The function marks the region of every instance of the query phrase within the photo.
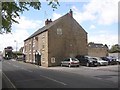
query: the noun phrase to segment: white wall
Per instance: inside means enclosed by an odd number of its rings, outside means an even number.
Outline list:
[[[120,53],[109,53],[109,56],[119,57],[120,59]]]

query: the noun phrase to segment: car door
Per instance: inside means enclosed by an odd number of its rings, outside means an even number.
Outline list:
[[[66,65],[66,59],[65,58],[62,62],[62,65]]]
[[[70,58],[66,59],[66,66],[69,66],[70,60]]]
[[[84,57],[83,62],[85,66],[88,62],[89,62],[88,57]]]
[[[66,59],[63,61],[63,65],[68,66],[68,63],[69,59]]]
[[[84,56],[82,55],[78,55],[74,58],[77,58],[79,60],[79,64],[82,65],[83,65],[83,60],[82,60]]]

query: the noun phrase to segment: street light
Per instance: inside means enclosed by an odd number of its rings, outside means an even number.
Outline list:
[[[16,44],[16,60],[17,58],[17,40],[14,40],[14,41]]]
[[[16,54],[17,52],[17,41],[15,39],[14,41],[16,44]]]

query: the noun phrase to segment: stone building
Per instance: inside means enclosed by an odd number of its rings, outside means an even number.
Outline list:
[[[107,45],[105,45],[98,43],[94,43],[92,42],[88,44],[88,55],[90,56],[97,57],[101,57],[108,56],[108,49]]]
[[[61,17],[54,21],[50,20],[47,19],[45,22],[45,26],[38,30],[25,40],[24,41],[24,46],[26,57],[26,62],[30,62],[34,63],[36,58],[36,54],[39,54],[41,56],[39,61],[39,65],[46,66],[44,67],[55,66],[60,65],[61,60],[68,57],[73,57],[79,54],[80,55],[86,55],[88,54],[87,47],[87,33],[79,24],[73,17],[73,13],[70,9],[70,12]]]

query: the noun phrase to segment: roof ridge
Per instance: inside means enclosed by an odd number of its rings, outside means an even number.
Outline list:
[[[55,20],[48,24],[44,26],[36,31],[30,36],[26,39],[23,41],[25,41],[41,33],[45,31],[52,26],[58,21],[65,16],[69,14],[68,13],[64,15]]]

